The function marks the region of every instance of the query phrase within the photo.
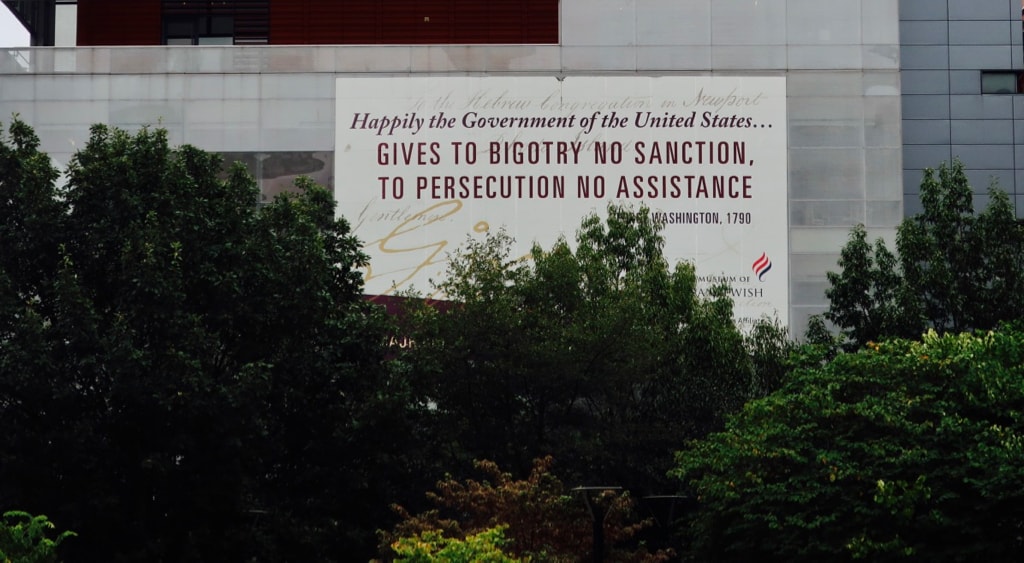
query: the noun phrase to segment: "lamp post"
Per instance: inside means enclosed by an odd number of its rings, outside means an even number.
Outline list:
[[[602,493],[619,491],[623,488],[616,486],[580,486],[572,489],[572,492],[580,493],[588,509],[592,520],[593,540],[593,562],[598,563],[604,563],[604,520],[610,507],[605,503],[599,503],[598,499]]]

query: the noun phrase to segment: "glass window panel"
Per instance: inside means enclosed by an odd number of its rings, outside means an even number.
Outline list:
[[[230,16],[214,16],[210,18],[209,34],[222,36],[233,35],[233,18]]]
[[[982,93],[991,94],[1009,94],[1017,92],[1017,77],[1016,73],[1010,72],[983,72],[981,76],[982,86]]]
[[[198,45],[233,45],[233,38],[229,36],[225,37],[198,37]]]
[[[191,37],[194,33],[194,22],[190,19],[167,19],[165,22],[165,28],[167,36],[187,36]]]

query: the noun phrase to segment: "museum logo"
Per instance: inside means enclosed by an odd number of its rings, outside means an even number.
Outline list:
[[[772,263],[766,253],[762,253],[762,255],[752,263],[752,269],[760,282],[764,282],[764,276],[772,269]]]

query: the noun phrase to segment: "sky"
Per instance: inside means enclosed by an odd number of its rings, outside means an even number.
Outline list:
[[[0,2],[0,48],[9,47],[24,47],[29,45],[29,36],[27,32],[4,4]]]

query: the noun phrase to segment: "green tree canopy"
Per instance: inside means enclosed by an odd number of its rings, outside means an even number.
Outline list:
[[[517,563],[523,560],[513,558],[501,549],[507,542],[504,538],[504,526],[499,526],[459,539],[446,537],[438,530],[427,530],[414,537],[403,537],[395,542],[394,549],[397,555],[395,563],[428,563],[432,562],[455,563]]]
[[[449,477],[437,483],[435,492],[426,493],[435,507],[414,516],[400,506],[394,507],[403,518],[391,533],[384,534],[382,549],[387,561],[395,554],[402,556],[420,546],[420,551],[430,553],[432,548],[465,548],[486,538],[485,534],[505,540],[499,547],[523,561],[572,562],[593,559],[595,518],[599,518],[605,558],[608,562],[654,563],[670,560],[671,550],[651,550],[636,541],[640,532],[654,524],[652,519],[639,520],[637,502],[628,493],[614,490],[582,492],[568,490],[551,471],[553,459],[536,459],[527,479],[517,480],[490,461],[476,462],[476,467],[486,478],[482,480],[469,479],[459,481]]]
[[[76,535],[73,531],[53,532],[56,527],[45,515],[34,516],[20,511],[6,511],[0,518],[0,561],[7,563],[58,563],[57,549],[66,540]]]
[[[922,561],[1014,561],[1024,556],[1024,470],[1024,334],[1016,328],[976,335],[927,333],[922,341],[895,340],[871,345],[858,353],[842,354],[825,366],[795,371],[777,393],[751,403],[729,421],[727,430],[696,442],[679,454],[676,476],[692,488],[700,504],[689,525],[695,560],[709,561],[824,561],[912,559]]]
[[[937,170],[925,169],[921,189],[922,212],[904,220],[898,228],[895,256],[880,238],[872,245],[868,243],[866,230],[860,225],[853,230],[839,260],[840,272],[828,272],[829,288],[826,292],[830,307],[824,316],[840,329],[850,349],[887,337],[915,338],[930,327],[941,332],[995,328],[999,322],[1017,319],[1024,304],[1024,228],[1016,220],[1013,205],[1006,193],[993,184],[989,190],[989,205],[978,214],[973,207],[973,193],[961,161],[955,160],[950,164],[942,163]]]
[[[47,513],[81,535],[69,546],[77,560],[173,561],[322,560],[373,552],[375,519],[385,513],[400,465],[389,453],[402,448],[404,401],[383,369],[384,316],[362,300],[359,268],[366,260],[345,222],[334,218],[334,200],[326,189],[301,179],[296,190],[260,207],[255,181],[237,164],[224,177],[218,157],[189,146],[170,148],[165,131],[144,129],[135,134],[98,125],[68,167],[63,188],[32,130],[16,119],[0,139],[0,459],[0,505]]]
[[[552,454],[560,462],[556,471],[572,484],[622,485],[644,494],[664,494],[676,486],[664,476],[681,441],[720,426],[723,415],[777,385],[787,344],[784,331],[770,324],[759,325],[748,339],[734,325],[731,302],[723,291],[710,300],[699,298],[692,264],[669,265],[662,255],[663,239],[648,210],[610,205],[605,220],[593,214],[583,220],[574,246],[563,240],[546,249],[534,245],[529,261],[512,255],[510,238],[501,231],[472,242],[451,258],[448,279],[440,287],[453,304],[409,315],[407,331],[416,343],[405,355],[436,429],[435,434],[450,469],[467,468],[473,459],[490,459],[514,471],[526,472],[534,458]]]

